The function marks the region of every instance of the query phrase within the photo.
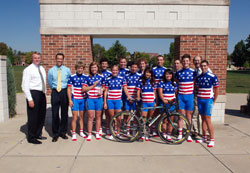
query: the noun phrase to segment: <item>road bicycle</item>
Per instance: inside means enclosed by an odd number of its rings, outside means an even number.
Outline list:
[[[160,138],[165,142],[169,144],[180,144],[185,141],[190,134],[190,128],[191,130],[190,124],[187,118],[183,115],[178,112],[176,112],[178,104],[176,100],[172,101],[169,101],[169,104],[163,106],[149,107],[145,107],[143,108],[136,103],[136,110],[130,111],[123,111],[118,113],[111,118],[110,124],[110,128],[112,136],[117,140],[121,142],[133,142],[144,136],[149,136],[151,133],[152,126],[157,123],[157,132]],[[144,120],[140,113],[141,113],[142,109],[160,109],[159,114],[155,117]],[[182,126],[182,137],[178,136],[179,135],[178,130],[181,122]],[[136,100],[132,100],[132,101],[137,103]]]

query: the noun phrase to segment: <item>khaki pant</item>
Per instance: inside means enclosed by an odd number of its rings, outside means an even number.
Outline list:
[[[193,130],[193,132],[198,132],[196,133],[200,134],[200,119],[198,107],[197,102],[197,97],[195,94],[194,99],[194,110],[192,116],[192,125],[191,130]]]

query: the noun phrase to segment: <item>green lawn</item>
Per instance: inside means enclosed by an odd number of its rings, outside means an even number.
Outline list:
[[[25,67],[23,66],[13,66],[14,75],[16,87],[17,94],[18,93],[22,92],[21,86],[22,80],[22,73]]]
[[[249,93],[250,89],[250,71],[228,71],[227,74],[227,85],[226,92],[229,93]]]

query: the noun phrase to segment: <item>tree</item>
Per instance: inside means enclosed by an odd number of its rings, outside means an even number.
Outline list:
[[[246,51],[246,46],[243,40],[242,40],[236,44],[233,52],[231,56],[232,60],[233,60],[234,63],[235,61],[235,66],[242,67],[246,60],[247,60]]]
[[[106,51],[104,56],[109,60],[109,64],[111,65],[118,64],[119,62],[119,58],[124,57],[126,57],[127,53],[126,51],[127,51],[126,47],[124,47],[124,46],[120,44],[119,40],[115,40],[117,41],[111,46],[113,47],[110,47],[108,51]]]
[[[103,57],[104,57],[105,52],[105,48],[99,44],[94,44],[93,47],[93,56],[95,60],[99,62],[99,60]]]
[[[33,52],[27,52],[25,55],[25,63],[27,64],[31,64],[32,62],[32,57],[31,57]]]
[[[246,54],[248,62],[250,62],[250,33],[248,37],[245,41],[246,41]]]
[[[8,46],[6,44],[2,42],[0,42],[0,55],[7,55],[8,50]]]
[[[245,63],[243,65],[244,68],[246,69],[250,68],[248,67],[250,66],[248,61],[245,61]]]

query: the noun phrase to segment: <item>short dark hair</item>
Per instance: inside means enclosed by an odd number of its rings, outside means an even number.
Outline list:
[[[84,69],[85,69],[85,66],[82,61],[78,61],[75,65],[75,68],[76,70],[81,67]]]
[[[106,58],[101,58],[100,60],[100,64],[102,64],[102,62],[107,62],[108,64],[108,59]]]
[[[142,62],[146,62],[144,63],[147,64],[147,60],[145,58],[141,58],[140,60],[139,58],[138,65]]]
[[[118,65],[112,65],[111,70],[112,71],[114,67],[117,67],[118,69],[119,71],[119,69]]]
[[[182,62],[184,60],[182,59],[189,58],[187,59],[191,60],[191,56],[188,54],[184,54],[181,58]]]
[[[137,63],[133,61],[132,63],[131,61],[131,68],[134,64],[135,65],[138,67],[138,64]]]
[[[210,63],[206,60],[202,60],[201,63],[202,65],[202,63],[206,63],[208,66],[209,64]]]
[[[58,55],[59,57],[59,55],[63,56],[63,60],[64,58],[64,54],[62,53],[57,53],[55,57],[57,58]]]
[[[158,59],[160,57],[162,57],[164,60],[164,56],[163,55],[159,55],[155,58]]]
[[[125,59],[127,61],[126,57],[122,57],[119,59],[119,63],[122,59]]]

